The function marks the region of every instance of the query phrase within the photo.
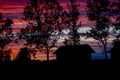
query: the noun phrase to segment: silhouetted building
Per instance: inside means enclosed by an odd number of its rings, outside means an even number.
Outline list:
[[[111,50],[112,60],[116,62],[119,62],[120,60],[120,40],[115,40],[114,43],[114,45],[112,49]]]
[[[63,46],[59,48],[59,49],[54,52],[55,55],[56,53],[56,59],[58,62],[59,63],[63,63],[74,64],[85,63],[89,63],[91,60],[91,53],[95,53],[95,52],[90,46],[86,44],[87,45],[79,45],[71,46],[73,45]]]

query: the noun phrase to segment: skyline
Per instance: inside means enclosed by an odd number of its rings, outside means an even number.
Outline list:
[[[27,1],[29,0],[3,0],[5,1],[0,1],[0,11],[3,15],[4,18],[9,18],[13,19],[14,23],[12,26],[13,26],[13,34],[15,31],[15,33],[19,31],[21,27],[22,28],[26,27],[26,22],[25,22],[21,20],[22,16],[22,11],[23,13],[24,8],[27,4]],[[77,0],[80,4],[81,5],[80,8],[80,17],[79,22],[80,20],[82,24],[81,28],[82,30],[80,31],[85,30],[93,26],[95,24],[93,23],[90,21],[89,21],[87,16],[86,13],[87,8],[86,7],[86,0]],[[96,43],[94,39],[93,41],[94,43],[91,42],[91,39],[88,40],[88,42],[83,39],[83,43],[88,43],[93,45],[93,47],[96,46],[98,47],[97,41]],[[68,4],[66,4],[68,0],[62,1],[64,0],[57,0],[60,1],[62,6],[65,8],[66,8],[66,5]],[[23,45],[19,45],[19,47],[16,45],[17,46],[13,46],[11,47],[18,48],[23,47]],[[111,1],[115,1],[117,0],[113,0]],[[16,52],[14,51],[13,51],[14,53]]]

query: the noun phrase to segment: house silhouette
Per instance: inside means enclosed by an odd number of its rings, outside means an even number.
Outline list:
[[[54,54],[56,54],[56,59],[58,63],[64,63],[73,64],[88,63],[91,61],[91,53],[95,53],[95,51],[87,44],[83,45],[74,45],[62,46],[53,53]]]
[[[114,40],[114,44],[112,49],[111,50],[112,61],[117,63],[118,62],[120,61],[120,40]]]

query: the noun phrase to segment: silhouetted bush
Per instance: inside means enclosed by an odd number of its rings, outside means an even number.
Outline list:
[[[17,56],[16,60],[22,62],[27,62],[31,60],[30,58],[30,54],[29,53],[28,48],[21,48],[20,51]]]

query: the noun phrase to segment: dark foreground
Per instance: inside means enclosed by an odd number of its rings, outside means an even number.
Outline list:
[[[119,68],[117,63],[116,65],[113,61],[109,60],[105,61],[106,60],[100,60],[92,61],[88,63],[60,63],[56,61],[52,60],[54,61],[47,61],[49,62],[45,61],[43,62],[37,61],[33,61],[21,62],[17,61],[5,62],[1,62],[0,65],[0,73],[2,69],[2,75],[4,72],[5,76],[6,74],[9,75],[13,75],[11,76],[18,75],[19,73],[19,77],[18,77],[19,79],[21,75],[25,75],[26,77],[28,74],[28,78],[32,77],[34,74],[36,79],[37,75],[40,79],[42,77],[41,75],[47,76],[45,75],[51,75],[52,79],[53,78],[57,76],[56,80],[60,80],[57,78],[61,78],[64,74],[65,77],[69,77],[69,78],[76,74],[80,76],[77,77],[80,78],[82,77],[81,74],[87,76],[87,75],[91,75],[92,77],[96,75],[100,77],[104,75],[102,74],[108,75],[108,73],[110,74],[114,74],[113,71],[115,72],[119,70],[116,68]],[[44,78],[46,78],[45,76]],[[86,78],[85,76],[84,78]],[[33,80],[35,80],[34,78]],[[110,78],[110,75],[109,76]]]
[[[34,60],[32,61],[6,61],[0,62],[0,65],[42,65],[40,66],[45,65],[113,65],[117,64],[117,63],[111,60],[94,60],[87,62],[89,63],[85,63],[83,62],[84,63],[80,63],[72,62],[66,63],[62,62],[64,63],[60,62],[55,61],[57,60],[45,61],[40,61]]]

